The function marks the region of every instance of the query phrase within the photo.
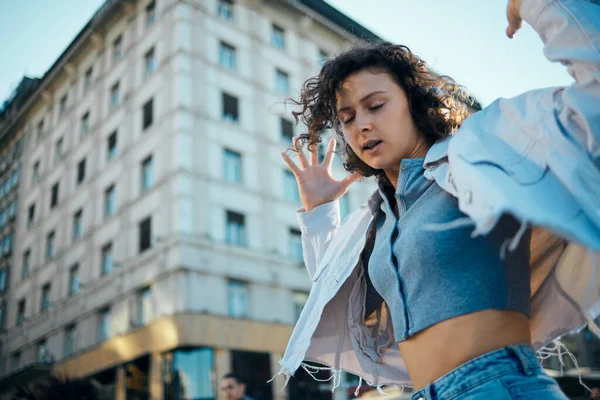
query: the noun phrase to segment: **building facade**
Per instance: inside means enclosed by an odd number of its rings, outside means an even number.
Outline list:
[[[303,81],[317,72],[324,59],[357,41],[374,35],[320,0],[291,1],[259,0],[107,0],[45,75],[38,81],[0,129],[0,139],[7,164],[0,177],[10,187],[0,200],[0,225],[3,247],[0,263],[0,320],[3,324],[0,392],[8,396],[13,388],[49,371],[75,378],[91,378],[101,385],[104,398],[151,399],[217,398],[217,377],[233,370],[247,379],[251,395],[258,399],[330,398],[326,387],[301,378],[283,392],[265,381],[277,372],[279,360],[311,285],[303,266],[300,237],[295,214],[300,205],[295,180],[279,156],[298,132],[284,99],[297,95]],[[363,202],[373,188],[372,184],[356,184],[342,200],[344,213]],[[335,161],[335,174],[343,176],[341,164]],[[4,212],[9,225],[1,225]]]
[[[0,356],[3,352],[2,345],[7,324],[6,320],[11,297],[10,289],[11,273],[15,272],[12,267],[13,255],[13,247],[15,240],[15,232],[17,215],[19,211],[19,187],[21,174],[24,138],[23,133],[9,128],[18,117],[19,111],[26,99],[35,89],[38,83],[37,79],[24,78],[11,97],[5,101],[0,109],[0,130],[6,133],[0,137]],[[0,364],[0,374],[4,367]]]

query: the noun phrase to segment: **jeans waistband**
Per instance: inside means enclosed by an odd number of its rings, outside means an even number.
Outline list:
[[[512,345],[479,356],[461,365],[412,395],[411,399],[416,400],[421,398],[427,400],[451,397],[467,390],[472,387],[508,373],[518,371],[529,376],[537,373],[542,369],[532,346],[526,345]]]

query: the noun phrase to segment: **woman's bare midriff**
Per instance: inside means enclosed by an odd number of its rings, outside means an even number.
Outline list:
[[[419,390],[464,363],[481,355],[509,345],[526,344],[531,344],[531,336],[528,317],[521,313],[513,311],[491,310],[484,310],[443,321],[424,330],[399,344],[409,374],[415,390]]]

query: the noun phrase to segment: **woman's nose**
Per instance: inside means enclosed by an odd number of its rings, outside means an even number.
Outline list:
[[[360,133],[372,131],[372,122],[370,117],[364,114],[358,115],[358,113],[355,117],[356,121],[356,125]]]

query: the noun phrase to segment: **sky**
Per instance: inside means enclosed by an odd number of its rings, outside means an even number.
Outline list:
[[[531,89],[570,84],[572,80],[563,67],[545,60],[542,50],[542,42],[530,26],[525,26],[512,41],[506,37],[505,0],[326,0],[332,5],[384,39],[406,45],[438,72],[450,76],[463,85],[485,106],[498,97],[512,97]],[[105,0],[62,0],[58,1],[38,0],[0,0],[0,103],[10,95],[24,75],[40,77],[45,73]]]

